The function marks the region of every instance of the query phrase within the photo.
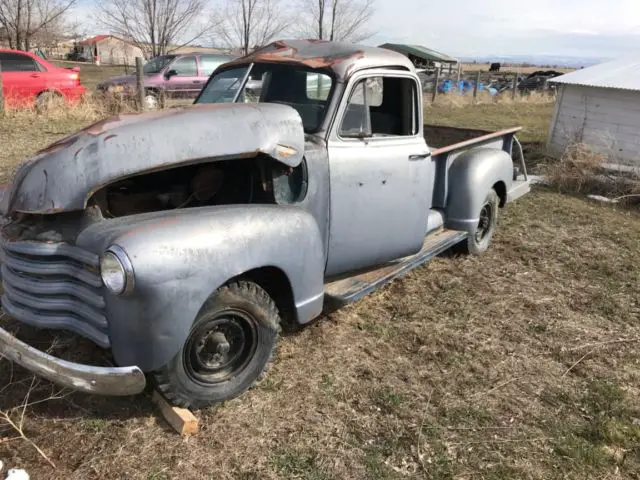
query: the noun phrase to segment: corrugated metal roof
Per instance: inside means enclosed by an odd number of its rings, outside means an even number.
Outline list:
[[[458,59],[419,45],[397,44],[386,43],[378,47],[392,50],[405,55],[412,55],[428,61],[432,61],[446,63],[458,63]]]
[[[637,57],[633,58],[625,58],[607,62],[592,66],[563,75],[549,80],[549,83],[569,84],[605,88],[631,90],[640,90],[640,58]]]

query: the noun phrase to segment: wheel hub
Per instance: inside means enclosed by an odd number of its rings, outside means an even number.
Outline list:
[[[479,221],[476,232],[475,237],[477,242],[482,241],[490,230],[491,226],[491,218],[492,212],[491,205],[485,204],[482,209],[480,215]]]
[[[255,324],[250,317],[239,314],[221,314],[200,325],[189,337],[184,353],[184,359],[187,370],[197,381],[204,383],[217,383],[228,379],[239,372],[250,360],[257,345],[257,334],[255,328]]]
[[[224,333],[220,331],[211,331],[202,338],[197,347],[196,351],[203,365],[209,368],[214,368],[218,367],[226,355],[230,352],[231,346]]]

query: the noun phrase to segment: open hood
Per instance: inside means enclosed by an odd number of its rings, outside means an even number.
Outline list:
[[[304,133],[301,118],[296,110],[286,105],[270,104],[207,104],[166,111],[123,115],[105,119],[51,145],[20,165],[15,174],[11,189],[3,192],[0,199],[2,213],[6,215],[14,212],[37,213],[43,214],[84,209],[89,198],[95,191],[113,182],[133,175],[185,165],[237,158],[245,158],[265,154],[290,167],[300,165],[304,152]]]

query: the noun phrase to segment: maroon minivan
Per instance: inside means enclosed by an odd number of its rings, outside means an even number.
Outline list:
[[[190,98],[195,99],[211,74],[218,66],[235,58],[229,55],[196,53],[182,53],[157,56],[146,63],[143,68],[145,93],[145,108],[150,110],[158,107],[160,95],[164,94],[165,98]],[[127,75],[113,78],[98,85],[98,91],[114,93],[131,94],[135,93],[136,75]]]

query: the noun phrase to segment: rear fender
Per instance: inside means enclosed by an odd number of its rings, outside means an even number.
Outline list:
[[[207,207],[129,216],[94,224],[82,232],[77,243],[99,254],[111,245],[117,244],[127,253],[133,266],[135,287],[130,295],[116,296],[104,291],[112,351],[118,365],[137,365],[144,371],[154,370],[164,365],[174,356],[185,341],[193,321],[204,303],[213,292],[231,279],[258,268],[271,267],[280,270],[286,277],[291,287],[296,320],[302,324],[321,314],[323,299],[324,250],[320,231],[313,217],[305,210],[290,206],[262,205],[239,206]]]
[[[447,174],[448,181],[447,198],[445,210],[445,224],[447,228],[474,233],[478,223],[480,211],[490,189],[497,185],[501,184],[499,190],[505,192],[510,190],[513,176],[513,163],[510,155],[503,150],[490,148],[479,148],[470,150],[461,154],[454,159]]]

